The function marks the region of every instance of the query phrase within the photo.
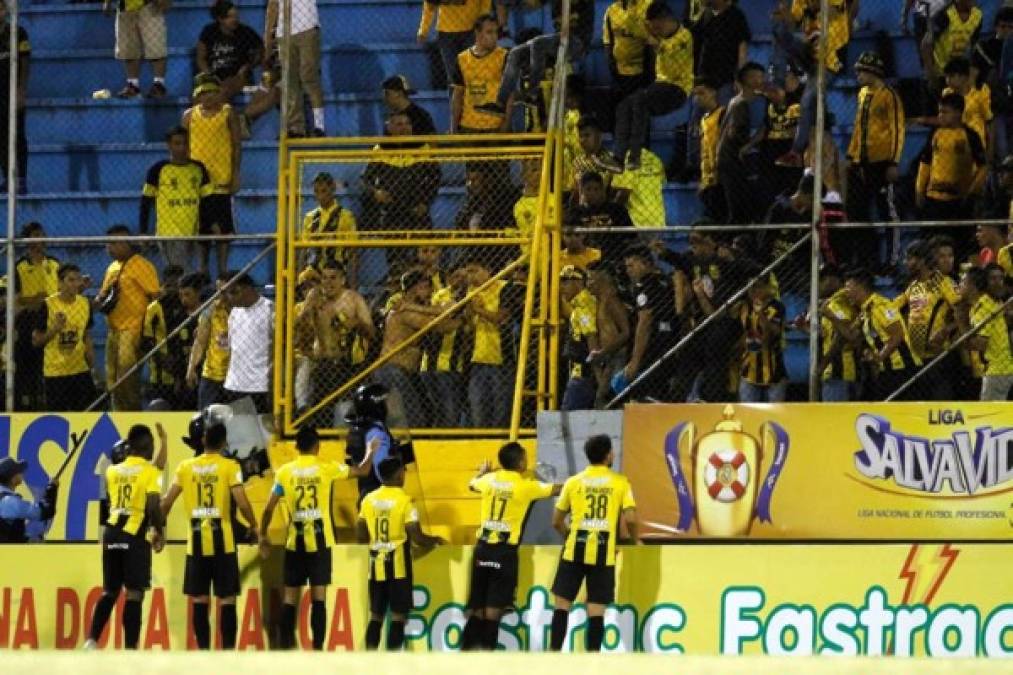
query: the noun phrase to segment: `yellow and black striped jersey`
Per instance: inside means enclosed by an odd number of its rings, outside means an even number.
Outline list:
[[[599,566],[615,566],[620,516],[624,510],[636,508],[629,479],[605,466],[593,465],[569,479],[565,483],[555,508],[570,515],[570,532],[563,547],[562,560]]]
[[[889,342],[889,327],[898,323],[903,331],[903,340],[883,364],[883,368],[888,371],[898,371],[921,366],[921,361],[913,351],[907,327],[902,316],[890,300],[877,293],[872,293],[862,306],[860,315],[863,334],[867,345],[877,353]]]
[[[321,459],[315,455],[301,455],[294,460],[278,468],[272,493],[284,498],[291,517],[286,542],[286,550],[314,553],[335,545],[335,541],[332,508],[333,482],[349,478],[351,469],[345,464]]]
[[[187,554],[197,556],[235,553],[236,547],[231,515],[233,506],[232,489],[242,484],[242,475],[239,463],[218,453],[206,453],[184,461],[176,469],[173,484],[181,489],[184,504],[190,525],[190,534],[187,544]]]
[[[469,488],[482,495],[480,511],[480,527],[476,535],[478,540],[486,543],[515,545],[519,544],[533,502],[550,497],[553,490],[553,485],[524,477],[518,472],[504,469],[486,474],[471,481]]]
[[[369,578],[375,581],[387,581],[397,579],[411,578],[411,555],[408,537],[408,524],[419,522],[418,513],[410,496],[400,487],[382,486],[365,496],[360,506],[359,519],[367,524],[369,535],[369,547],[370,555]]]
[[[143,536],[147,527],[146,504],[149,495],[159,496],[162,488],[162,473],[150,461],[138,456],[128,456],[123,462],[110,466],[106,472],[106,482],[109,499],[109,516],[105,524],[128,534]]]

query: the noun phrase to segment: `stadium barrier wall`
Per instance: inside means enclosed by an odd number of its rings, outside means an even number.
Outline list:
[[[101,466],[113,445],[136,423],[153,424],[148,414],[82,414],[17,414],[0,416],[0,458],[10,456],[30,463],[21,492],[28,498],[30,492],[40,494],[64,461],[75,440],[86,434],[80,448],[70,460],[62,476],[56,515],[45,536],[49,542],[97,540]],[[471,542],[478,524],[477,498],[467,491],[467,484],[484,458],[494,461],[502,441],[476,440],[452,442],[441,442],[420,440],[415,442],[417,462],[409,467],[406,487],[416,500],[423,524],[436,534],[456,543]],[[169,483],[176,466],[194,453],[179,440],[186,435],[191,414],[187,413],[161,413],[158,418],[165,428],[169,439],[165,484]],[[343,529],[344,541],[351,541],[357,494],[355,481],[339,482],[334,505],[336,522]],[[269,472],[266,477],[254,477],[246,483],[246,490],[257,514],[262,512],[273,478]],[[170,540],[183,540],[190,528],[180,506],[169,515],[167,533]],[[272,466],[277,467],[296,456],[292,443],[281,443],[268,448]],[[320,455],[335,460],[344,459],[344,443],[336,440],[323,440]],[[275,518],[272,539],[280,540],[284,519]],[[524,441],[533,454],[534,442]]]
[[[617,602],[606,611],[605,651],[701,655],[722,654],[1010,657],[1013,653],[1013,598],[1006,580],[1012,545],[833,545],[748,547],[734,545],[624,548],[619,558]],[[61,545],[46,547],[10,547],[4,556],[7,569],[0,591],[0,648],[27,649],[78,648],[101,589],[100,551],[92,546]],[[456,651],[463,625],[471,554],[469,547],[443,547],[415,561],[415,607],[407,623],[408,651]],[[499,633],[500,649],[542,651],[547,647],[552,610],[550,585],[558,553],[558,547],[522,547],[517,609],[504,616]],[[153,588],[145,600],[141,647],[152,650],[189,649],[188,606],[181,590],[185,548],[175,544],[154,557]],[[334,550],[335,583],[329,590],[327,650],[361,649],[367,616],[367,550],[362,546],[338,546]],[[244,588],[239,600],[239,650],[267,649],[279,596],[281,551],[262,566],[256,562],[254,550],[245,546],[241,553]],[[572,611],[565,650],[582,649],[586,613],[581,603]],[[310,648],[307,595],[301,604],[298,638],[303,649]],[[108,648],[122,643],[118,620],[112,621],[101,643]]]
[[[926,403],[856,404],[681,405],[629,405],[624,412],[624,468],[633,483],[644,536],[656,538],[734,536],[764,539],[1009,539],[1013,526],[1010,494],[1013,489],[1013,437],[1007,403],[930,404]]]

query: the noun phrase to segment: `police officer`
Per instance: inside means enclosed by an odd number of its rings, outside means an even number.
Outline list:
[[[0,543],[25,543],[29,541],[28,528],[30,523],[43,523],[54,516],[57,497],[58,484],[55,480],[47,486],[43,498],[37,503],[33,504],[23,499],[16,491],[17,487],[23,483],[23,474],[27,467],[27,462],[14,460],[11,456],[0,460]]]
[[[350,464],[355,465],[361,462],[365,455],[366,447],[372,443],[374,439],[378,439],[379,445],[373,456],[373,471],[366,476],[358,479],[359,499],[381,486],[382,482],[378,469],[379,463],[388,457],[397,457],[405,465],[414,461],[413,450],[410,442],[400,443],[394,439],[386,424],[388,411],[386,400],[390,390],[384,385],[375,383],[361,386],[357,389],[353,397],[353,412],[346,420],[350,425],[347,449]]]

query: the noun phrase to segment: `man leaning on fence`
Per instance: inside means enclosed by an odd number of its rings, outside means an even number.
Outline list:
[[[227,290],[232,308],[228,319],[228,337],[230,349],[230,361],[224,384],[226,397],[230,402],[249,396],[252,400],[258,413],[266,413],[271,410],[270,389],[272,370],[274,327],[275,314],[273,302],[260,294],[249,274],[234,276],[232,284]]]
[[[135,411],[141,408],[140,374],[139,369],[131,371],[137,363],[143,322],[148,304],[157,297],[161,289],[155,266],[137,251],[129,240],[121,239],[107,243],[107,251],[113,261],[107,268],[99,294],[95,301],[95,308],[107,315],[108,332],[106,341],[105,360],[107,390],[111,393],[113,411]],[[128,237],[132,234],[126,225],[114,225],[107,230],[107,235],[114,237]]]

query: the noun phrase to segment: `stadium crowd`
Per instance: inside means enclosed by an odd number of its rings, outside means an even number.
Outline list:
[[[780,401],[789,397],[785,354],[788,332],[820,323],[823,400],[881,400],[933,364],[902,397],[937,400],[1008,398],[1013,380],[1008,304],[1013,258],[1006,224],[982,223],[975,230],[948,222],[1010,218],[1013,185],[1008,40],[1013,34],[1013,7],[1002,7],[989,28],[974,0],[905,3],[900,18],[916,32],[924,76],[914,88],[892,80],[887,53],[849,50],[859,0],[831,0],[827,35],[820,34],[816,0],[772,3],[773,50],[768,64],[749,61],[750,24],[735,0],[657,1],[618,0],[607,7],[602,28],[611,81],[592,82],[582,75],[595,21],[593,1],[572,0],[565,121],[565,209],[560,302],[567,329],[560,386],[563,409],[601,408],[619,394],[659,400]],[[111,262],[95,301],[80,297],[88,282],[72,264],[49,258],[42,243],[32,245],[13,272],[18,291],[18,405],[24,409],[80,409],[92,395],[91,312],[109,307],[104,378],[112,390],[113,409],[134,410],[157,398],[184,409],[251,392],[265,408],[271,343],[258,333],[235,336],[238,310],[253,312],[260,331],[273,308],[247,276],[169,341],[148,364],[145,388],[131,371],[138,358],[193,315],[209,283],[211,245],[172,238],[235,233],[230,197],[241,188],[242,143],[252,123],[288,96],[288,136],[326,136],[320,73],[321,26],[315,0],[294,1],[289,49],[277,1],[269,2],[264,36],[242,23],[232,2],[217,0],[196,47],[193,104],[166,135],[168,158],[152,166],[143,184],[138,231],[160,235],[161,276],[142,251],[125,241],[109,244]],[[486,285],[505,262],[485,249],[449,253],[433,246],[387,257],[386,283],[367,289],[356,250],[334,245],[299,260],[295,339],[296,407],[310,410],[375,358],[396,352],[374,376],[394,392],[394,409],[412,426],[502,427],[508,418],[523,310],[525,270]],[[530,131],[541,125],[559,34],[507,36],[509,4],[467,0],[461,4],[424,3],[416,37],[424,43],[433,24],[449,91],[450,133],[512,132],[518,105]],[[446,178],[434,162],[380,159],[366,165],[356,200],[326,171],[313,178],[314,208],[306,212],[300,236],[324,239],[365,229],[416,230],[444,226],[433,205]],[[461,229],[531,231],[536,218],[539,166],[527,161],[514,173],[498,162],[470,162],[465,171],[465,200],[447,225]],[[126,66],[125,99],[140,96],[139,61],[152,63],[151,99],[165,96],[165,6],[127,1],[117,7],[117,56]],[[790,265],[800,230],[750,229],[750,225],[807,225],[817,199],[823,204],[821,304],[798,317],[787,317],[783,294],[806,289],[782,273],[758,274],[771,261]],[[816,73],[822,61],[830,90],[855,78],[855,115],[846,144],[832,133],[850,122],[826,112],[820,195],[815,194]],[[388,136],[432,134],[438,130],[405,76],[394,73],[382,81]],[[696,183],[702,215],[682,251],[643,229],[669,226],[663,190],[669,182]],[[400,343],[484,283],[482,292],[407,350]],[[914,126],[928,133],[909,175],[902,175],[902,156]],[[895,228],[833,227],[838,222],[914,223],[915,240],[901,240]],[[219,285],[231,279],[227,242],[215,245]],[[278,54],[291,54],[293,77],[280,84]],[[662,131],[667,115],[686,108],[687,124]],[[662,162],[659,137],[676,137],[674,156]],[[327,406],[314,411],[319,427],[338,422]],[[31,50],[18,29],[25,80]],[[953,340],[980,323],[976,335],[951,351]],[[43,237],[42,225],[32,222],[21,235]],[[244,89],[254,92],[242,112],[235,105]],[[561,25],[561,2],[552,2],[554,27]],[[651,366],[682,341],[676,357]],[[128,236],[132,228],[117,225],[108,234]]]

